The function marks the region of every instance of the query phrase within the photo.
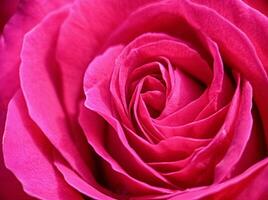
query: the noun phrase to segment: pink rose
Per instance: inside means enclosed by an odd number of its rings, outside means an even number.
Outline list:
[[[229,199],[268,199],[268,160],[267,156],[268,130],[268,3],[264,0],[225,0],[174,0],[164,1],[142,0],[97,0],[9,1],[5,0],[0,3],[0,30],[1,34],[0,49],[0,133],[3,133],[0,166],[0,200],[18,199],[73,200],[88,198],[99,199]]]

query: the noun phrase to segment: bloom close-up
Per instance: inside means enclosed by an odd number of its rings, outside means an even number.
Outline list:
[[[1,140],[0,163],[0,200],[73,200],[94,199],[98,200],[153,199],[194,200],[268,200],[268,1],[263,0],[45,0],[1,0],[0,5],[0,136]]]

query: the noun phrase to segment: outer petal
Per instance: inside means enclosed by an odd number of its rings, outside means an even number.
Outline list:
[[[35,0],[31,0],[27,1],[18,1],[17,9],[13,16],[6,25],[5,28],[0,36],[0,105],[3,109],[5,111],[8,103],[10,99],[14,94],[19,86],[18,69],[20,61],[20,54],[24,35],[43,19],[47,14],[63,5],[65,5],[72,1],[66,0],[45,1]],[[16,1],[12,2],[4,0],[4,4],[10,6],[16,6]],[[5,7],[1,5],[1,9]]]
[[[19,85],[18,70],[20,59],[19,57],[23,38],[26,32],[27,32],[41,20],[46,14],[70,1],[68,0],[43,1],[37,0],[21,1],[15,0],[0,0],[0,33],[1,31],[0,40],[0,137],[2,142],[2,137],[6,115],[7,106],[9,101],[16,91]],[[2,148],[0,151],[0,199],[22,199],[27,198],[24,194],[19,183],[5,167],[3,163],[2,152]],[[12,188],[13,193],[7,188]]]
[[[53,58],[54,51],[53,51],[59,28],[68,13],[68,7],[52,13],[41,23],[26,36],[24,40],[21,58],[22,62],[20,70],[21,86],[29,112],[29,114],[33,120],[40,128],[46,136],[55,147],[64,157],[74,170],[85,179],[91,179],[91,174],[89,168],[90,165],[88,147],[84,147],[86,144],[86,140],[84,140],[79,128],[71,126],[68,122],[68,116],[67,116],[59,98],[60,94],[56,89],[59,84],[60,79],[54,79],[53,75],[58,73],[57,69],[57,64]],[[48,59],[46,58],[52,56]]]
[[[251,42],[252,42],[255,48],[257,53],[265,68],[268,74],[268,58],[267,54],[268,50],[268,40],[267,42],[268,34],[268,28],[267,30],[268,22],[268,18],[263,15],[250,7],[246,4],[241,1],[231,0],[220,1],[202,0],[192,0],[200,4],[208,7],[218,12],[222,16],[224,17],[246,34]],[[268,2],[265,3],[259,0],[255,0],[256,5],[260,6],[268,11]]]
[[[28,116],[28,112],[21,92],[19,91],[10,103],[8,111],[3,143],[3,149],[6,166],[13,172],[23,185],[25,191],[29,194],[38,198],[45,199],[59,199],[66,200],[64,199],[74,200],[82,199],[80,195],[68,186],[62,177],[55,169],[52,164],[53,164],[50,145],[39,129]]]

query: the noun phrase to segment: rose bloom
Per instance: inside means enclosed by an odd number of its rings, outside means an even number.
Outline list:
[[[42,199],[46,200],[119,199],[172,199],[176,200],[215,199],[264,200],[268,198],[268,6],[265,0],[74,0],[1,0],[0,5],[0,116],[1,150],[0,155],[0,200]]]

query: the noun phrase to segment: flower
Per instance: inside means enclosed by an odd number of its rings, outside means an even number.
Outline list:
[[[268,85],[268,47],[267,43],[268,31],[267,4],[263,1],[221,1],[211,0],[119,1],[105,0],[99,1],[79,0],[73,1],[58,0],[54,1],[17,1],[10,7],[6,6],[0,24],[2,32],[0,47],[0,63],[2,71],[0,79],[1,123],[3,157],[0,162],[5,185],[0,191],[0,196],[4,199],[81,199],[85,198],[102,199],[265,199],[268,195],[267,190],[268,164],[267,151],[268,113],[266,102],[268,95],[265,89]]]

